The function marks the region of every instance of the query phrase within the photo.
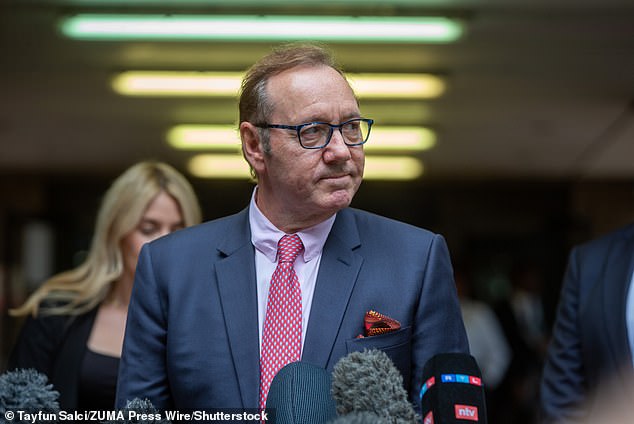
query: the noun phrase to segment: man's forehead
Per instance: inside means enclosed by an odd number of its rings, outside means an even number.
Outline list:
[[[294,115],[305,112],[309,113],[319,113],[322,107],[331,112],[333,107],[346,109],[348,114],[353,115],[358,114],[357,101],[355,96],[346,79],[334,69],[326,66],[318,67],[296,67],[270,78],[267,87],[267,96],[270,100],[274,111],[285,115],[289,114]]]
[[[272,76],[268,80],[267,87],[273,86],[279,89],[279,86],[300,89],[305,86],[310,90],[316,86],[326,87],[330,85],[337,85],[344,84],[350,87],[348,82],[344,76],[339,73],[336,69],[326,65],[303,65],[288,69]]]

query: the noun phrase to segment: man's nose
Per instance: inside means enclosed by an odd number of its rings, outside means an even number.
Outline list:
[[[351,158],[350,148],[346,145],[340,128],[338,128],[333,130],[333,133],[329,144],[325,147],[324,158],[327,162],[330,161],[345,161]]]

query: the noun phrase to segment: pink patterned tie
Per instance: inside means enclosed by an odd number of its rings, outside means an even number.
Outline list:
[[[300,360],[301,352],[302,317],[302,305],[300,285],[293,264],[298,255],[304,248],[301,240],[297,234],[283,236],[278,243],[278,264],[272,276],[269,291],[263,333],[260,366],[260,408],[264,410],[270,385],[275,375],[286,364]]]

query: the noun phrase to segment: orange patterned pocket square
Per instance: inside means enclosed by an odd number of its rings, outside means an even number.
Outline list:
[[[359,335],[358,338],[369,337],[388,333],[399,330],[401,326],[400,322],[394,319],[373,310],[369,310],[365,315],[364,321],[365,335]]]

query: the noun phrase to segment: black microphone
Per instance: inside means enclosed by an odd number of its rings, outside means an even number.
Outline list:
[[[387,423],[418,423],[419,418],[416,414],[404,388],[402,376],[390,358],[382,351],[373,349],[351,353],[339,360],[334,367],[332,377],[332,393],[337,406],[337,413],[341,416],[352,414],[371,413],[376,415]]]
[[[47,376],[33,369],[16,369],[0,375],[0,417],[4,419],[13,413],[20,411],[37,414],[40,417],[59,412],[60,407],[58,402],[59,392],[53,389],[53,384],[47,384],[48,380]],[[15,419],[7,419],[12,423],[20,423],[33,422],[29,419],[22,420],[16,413]]]
[[[164,418],[162,414],[157,410],[149,399],[135,398],[126,402],[126,406],[120,410],[122,414],[115,415],[113,420],[104,421],[100,424],[172,424],[170,420]]]
[[[420,393],[421,408],[423,420],[423,424],[446,424],[487,423],[487,416],[484,390],[481,373],[476,361],[471,355],[460,353],[445,353],[436,355],[427,361],[423,369],[423,383]]]
[[[330,373],[321,367],[305,362],[294,362],[286,365],[273,378],[267,397],[266,406],[267,412],[270,412],[268,423],[273,424],[318,424],[325,423],[337,417],[335,402],[330,392],[332,381]]]

